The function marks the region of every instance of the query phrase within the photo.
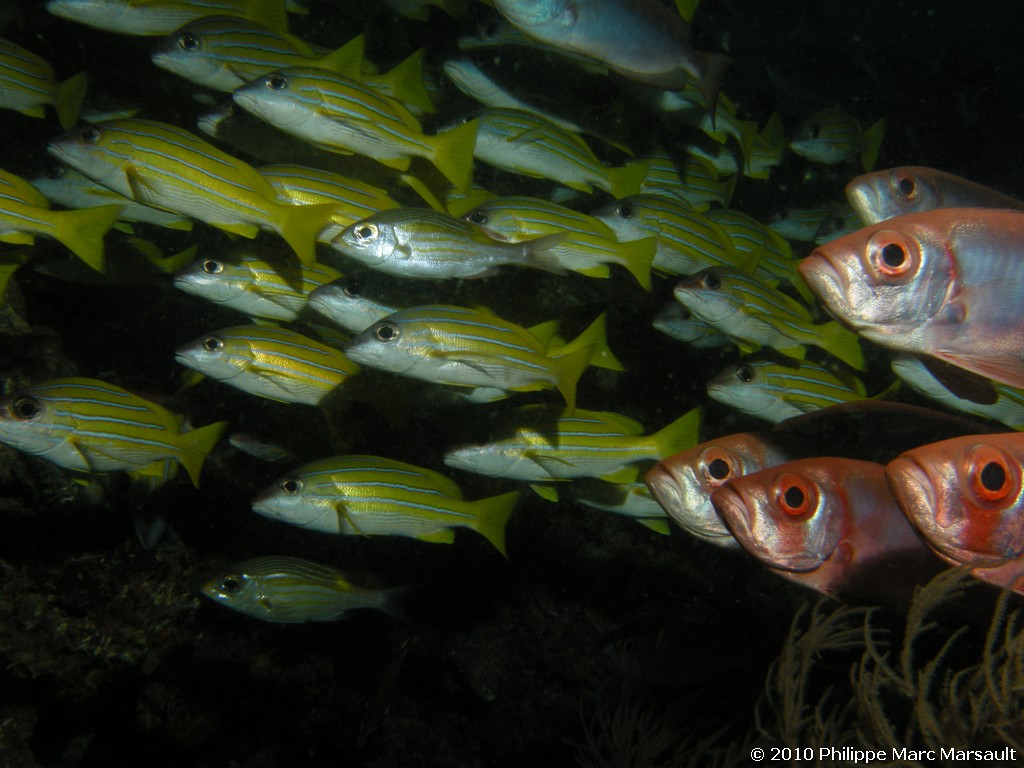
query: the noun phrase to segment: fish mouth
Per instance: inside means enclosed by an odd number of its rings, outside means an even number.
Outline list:
[[[937,532],[940,527],[934,513],[938,510],[938,502],[928,469],[913,456],[905,455],[892,460],[886,467],[885,473],[890,488],[900,508],[911,523],[931,540],[933,532]]]
[[[826,296],[842,296],[844,292],[844,281],[840,273],[835,267],[831,258],[818,248],[802,260],[798,266],[798,272],[814,293],[824,300]]]
[[[855,186],[853,181],[845,188],[845,197],[862,221],[868,222],[874,217],[874,213],[880,209],[880,194],[872,186],[862,185]]]
[[[756,515],[753,505],[749,504],[743,493],[726,484],[715,491],[711,496],[712,503],[733,536],[743,547],[760,560],[771,563],[773,560],[771,551],[764,543],[757,540],[753,533]]]

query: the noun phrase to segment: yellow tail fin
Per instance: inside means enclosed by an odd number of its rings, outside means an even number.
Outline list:
[[[573,353],[582,347],[588,347],[591,351],[590,365],[616,371],[625,371],[624,367],[611,350],[607,343],[606,336],[606,314],[602,313],[578,336],[569,343],[556,347],[549,348],[548,353],[550,357],[561,357]]]
[[[351,80],[361,81],[362,66],[365,40],[364,35],[360,35],[341,47],[322,57],[317,64],[320,68],[328,70]]]
[[[51,212],[55,221],[53,236],[87,264],[95,270],[101,272],[105,272],[104,236],[117,220],[121,212],[121,206],[110,205],[76,210]]]
[[[652,290],[651,273],[651,266],[657,250],[657,237],[650,237],[621,243],[619,247],[619,254],[623,259],[622,266],[632,274],[641,286],[648,291]]]
[[[556,366],[556,386],[562,395],[567,405],[567,412],[571,414],[575,411],[576,395],[576,387],[579,379],[590,364],[594,349],[588,345],[567,354],[552,356]]]
[[[329,224],[337,208],[333,203],[313,205],[295,205],[279,204],[280,215],[276,217],[277,231],[288,243],[304,265],[313,266],[316,262],[316,246],[317,238],[322,229]]]
[[[872,171],[876,163],[884,135],[885,123],[885,118],[879,120],[863,132],[863,146],[861,154],[862,161],[865,171]]]
[[[607,175],[612,196],[616,198],[620,198],[639,194],[641,185],[646,178],[650,170],[650,160],[639,160],[627,163],[621,167],[607,168]]]
[[[821,340],[817,345],[857,370],[864,372],[867,368],[860,342],[859,336],[833,320],[822,325],[816,326],[815,330],[821,333]]]
[[[81,72],[65,81],[58,86],[55,96],[55,108],[60,124],[65,130],[69,130],[73,127],[77,120],[85,94],[87,82],[85,72]]]
[[[451,182],[464,192],[468,192],[472,188],[473,163],[478,125],[478,120],[473,120],[453,130],[429,138],[433,149],[431,161]]]
[[[503,556],[508,557],[505,544],[505,531],[507,522],[521,495],[520,490],[476,501],[471,503],[477,515],[473,528],[487,539]]]
[[[194,486],[199,487],[199,478],[204,461],[227,427],[229,422],[221,421],[182,434],[184,445],[178,460],[187,472]]]
[[[409,56],[384,75],[383,79],[389,87],[392,97],[405,104],[427,113],[434,113],[436,109],[424,85],[422,76],[425,48],[421,48]]]
[[[650,437],[653,441],[659,458],[665,458],[692,447],[698,443],[701,420],[701,412],[699,408],[694,408]]]

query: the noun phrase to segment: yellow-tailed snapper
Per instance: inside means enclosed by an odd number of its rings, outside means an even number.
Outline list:
[[[53,106],[62,127],[67,130],[75,123],[85,94],[87,76],[82,72],[61,83],[57,83],[53,69],[44,59],[6,39],[0,37],[0,109],[10,109],[32,117],[43,118],[45,106]]]
[[[864,131],[855,117],[839,109],[827,108],[813,113],[801,123],[789,145],[793,152],[806,159],[825,164],[836,164],[850,161],[859,156],[865,170],[871,171],[876,161],[884,133],[885,122],[883,118]]]
[[[455,527],[469,528],[481,534],[505,555],[505,526],[520,494],[513,492],[474,501],[465,500],[458,485],[449,478],[435,471],[383,457],[351,455],[327,458],[299,467],[268,487],[253,499],[252,509],[263,516],[310,530],[343,535],[387,535],[404,536],[435,543],[452,543]]]
[[[359,370],[359,366],[351,361],[339,350],[287,329],[262,326],[238,326],[205,335],[179,348],[176,352],[176,361],[214,379],[255,395],[283,402],[316,405]]]
[[[189,430],[181,417],[160,406],[104,381],[86,378],[65,378],[52,380],[29,387],[0,401],[0,441],[26,453],[43,458],[68,469],[96,473],[124,470],[137,477],[165,477],[170,463],[176,462],[185,468],[193,484],[197,486],[203,463],[226,427],[225,421]]]

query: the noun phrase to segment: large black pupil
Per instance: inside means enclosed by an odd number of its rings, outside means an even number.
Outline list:
[[[752,381],[754,377],[751,369],[747,366],[742,366],[736,370],[736,376],[741,382],[748,383]]]
[[[792,509],[796,509],[803,505],[805,498],[804,492],[799,488],[795,486],[792,486],[784,492],[784,500],[787,506]]]
[[[704,279],[704,284],[706,288],[714,290],[720,287],[720,280],[715,273],[712,272],[707,274]]]
[[[993,492],[1001,490],[1006,482],[1006,473],[1004,468],[996,462],[990,462],[982,468],[980,475],[980,480],[983,487],[987,490]]]
[[[913,195],[915,188],[915,184],[913,180],[907,176],[899,180],[899,189],[902,194],[907,197]]]
[[[883,248],[882,253],[882,260],[889,268],[898,268],[904,264],[906,256],[902,247],[895,243],[891,243]]]
[[[729,464],[721,458],[717,458],[709,463],[707,469],[711,477],[717,480],[722,480],[728,477],[730,473]]]

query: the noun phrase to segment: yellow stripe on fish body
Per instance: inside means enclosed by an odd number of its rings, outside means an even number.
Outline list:
[[[401,612],[391,603],[404,592],[404,588],[372,589],[358,587],[349,582],[340,571],[311,561],[285,556],[266,556],[251,559],[235,564],[202,586],[200,593],[216,602],[239,612],[268,622],[295,623],[310,621],[332,621],[343,617],[349,610],[364,609],[380,610],[401,617]]]
[[[527,406],[514,411],[497,434],[504,435],[490,444],[468,446],[446,452],[444,460],[448,466],[488,476],[522,480],[529,482],[597,477],[613,482],[633,482],[638,474],[637,462],[665,457],[693,446],[697,442],[700,423],[700,409],[693,409],[658,432],[644,436],[642,424],[619,414],[578,409],[573,414],[545,406]]]
[[[519,497],[518,492],[472,501],[464,500],[460,489],[452,480],[437,472],[390,459],[371,456],[341,456],[324,459],[300,467],[265,490],[253,500],[252,508],[259,514],[308,529],[337,534],[398,535],[434,542],[450,543],[454,538],[453,528],[465,527],[479,532],[505,555],[504,535],[506,523]]]
[[[660,196],[676,198],[699,211],[706,210],[712,202],[727,208],[737,182],[735,176],[722,177],[709,162],[688,154],[678,163],[666,154],[655,154],[642,157],[648,165],[649,170],[640,187],[639,194]]]
[[[609,167],[602,164],[584,140],[576,134],[569,132],[542,118],[517,110],[490,109],[481,111],[474,155],[477,159],[504,170],[536,178],[545,178],[589,194],[595,186],[617,197],[637,193],[648,170],[647,163],[642,161],[633,162],[621,167]]]
[[[261,326],[239,326],[225,329],[198,338],[176,350],[176,360],[183,365],[245,392],[283,402],[317,405],[350,377],[359,372],[359,366],[351,361],[339,350],[325,345],[291,330]]]
[[[262,228],[276,232],[284,238],[304,263],[311,264],[315,262],[315,237],[333,211],[330,206],[293,206],[279,203],[272,187],[252,166],[223,152],[202,139],[176,126],[151,120],[123,119],[83,127],[51,141],[49,151],[59,159],[101,184],[138,202],[193,217],[229,232],[251,238]]]
[[[103,237],[117,220],[121,211],[120,206],[110,205],[75,211],[52,211],[48,200],[27,181],[13,174],[0,170],[0,242],[19,244],[33,244],[35,236],[40,235],[58,240],[93,269],[103,271],[105,267]]]
[[[680,282],[674,290],[674,296],[696,316],[709,323],[736,342],[743,352],[755,351],[761,344],[801,358],[805,355],[805,346],[818,346],[858,370],[865,370],[866,366],[857,335],[833,321],[818,325],[813,324],[810,310],[798,301],[779,291],[771,284],[742,271],[725,267],[717,267],[704,270]]]
[[[229,16],[245,18],[287,33],[286,0],[48,0],[46,8],[50,13],[66,19],[110,32],[132,35],[147,36],[167,35],[187,24],[201,18],[211,16]]]
[[[284,321],[295,320],[306,306],[309,294],[317,288],[340,278],[340,273],[329,267],[317,264],[306,266],[293,261],[271,262],[243,247],[224,258],[207,257],[196,261],[176,274],[174,280],[175,286],[187,292],[255,317]]]
[[[192,220],[167,211],[138,203],[125,196],[106,188],[71,168],[55,163],[42,175],[30,180],[31,184],[51,202],[72,209],[94,208],[106,205],[116,205],[121,206],[120,221],[147,223],[177,230],[188,231],[192,229]]]
[[[64,378],[38,384],[0,401],[0,441],[27,453],[39,456],[68,469],[92,472],[126,471],[143,476],[165,474],[167,459],[177,461],[186,469],[194,485],[198,485],[202,464],[226,426],[224,421],[193,430],[185,430],[180,417],[162,407],[107,382],[85,378]]]
[[[839,404],[867,399],[866,389],[861,381],[852,375],[839,374],[815,363],[803,362],[785,365],[770,361],[751,361],[728,367],[709,382],[707,392],[711,398],[750,415],[776,422]]]
[[[44,117],[44,106],[50,105],[55,108],[61,126],[67,130],[75,123],[85,94],[86,77],[84,72],[74,76],[62,83],[57,83],[51,65],[42,58],[6,39],[0,37],[0,109],[11,109],[32,117]]]
[[[327,171],[296,165],[277,164],[258,167],[258,172],[270,183],[281,202],[297,205],[311,205],[332,204],[336,207],[317,237],[318,242],[327,245],[349,225],[381,211],[393,209],[400,206],[385,191],[364,182]]]
[[[487,311],[444,305],[430,305],[401,310],[377,322],[350,342],[344,350],[351,359],[361,364],[437,383],[466,387],[491,387],[508,391],[530,391],[557,387],[570,408],[574,407],[576,383],[595,354],[596,344],[571,342],[564,347],[549,349],[547,343],[523,327],[510,323]],[[581,336],[590,341],[587,330]]]
[[[522,242],[561,232],[567,236],[545,252],[555,258],[563,268],[592,277],[608,278],[610,274],[607,264],[617,264],[627,269],[645,289],[650,289],[650,268],[656,252],[656,241],[652,238],[631,243],[619,243],[614,231],[603,222],[593,217],[538,198],[522,197],[510,197],[491,201],[475,208],[461,217],[484,229],[494,237],[512,242]]]
[[[742,212],[734,209],[716,208],[704,213],[708,218],[718,224],[729,236],[738,254],[750,254],[751,262],[757,265],[753,272],[756,276],[765,279],[776,279],[793,286],[807,303],[814,303],[815,299],[796,269],[798,261],[793,258],[792,250],[787,241],[775,231]]]
[[[656,270],[669,274],[687,275],[711,266],[729,266],[751,271],[755,267],[759,254],[738,252],[727,232],[715,222],[675,198],[650,195],[637,195],[610,203],[594,211],[593,215],[603,221],[614,230],[621,241],[632,241],[653,236],[657,237],[657,248],[652,266]]]
[[[320,55],[301,39],[243,18],[217,16],[199,19],[173,32],[158,45],[151,57],[156,65],[200,85],[226,92],[230,92],[255,79],[274,71],[290,67],[319,67],[355,79],[360,79],[363,49],[361,38],[325,55]]]
[[[873,170],[884,133],[884,119],[877,122],[866,130],[862,130],[860,122],[853,116],[839,109],[830,108],[817,111],[804,120],[798,128],[789,146],[798,155],[810,160],[826,164],[837,164],[851,160],[860,155],[865,171]]]
[[[474,121],[448,133],[431,136],[423,134],[420,124],[406,107],[369,86],[327,71],[313,68],[288,68],[266,75],[235,91],[232,96],[236,104],[286,132],[310,142],[323,149],[344,154],[359,153],[398,170],[408,170],[411,157],[421,157],[430,161],[459,188],[469,189],[472,179],[473,148],[477,127]]]

